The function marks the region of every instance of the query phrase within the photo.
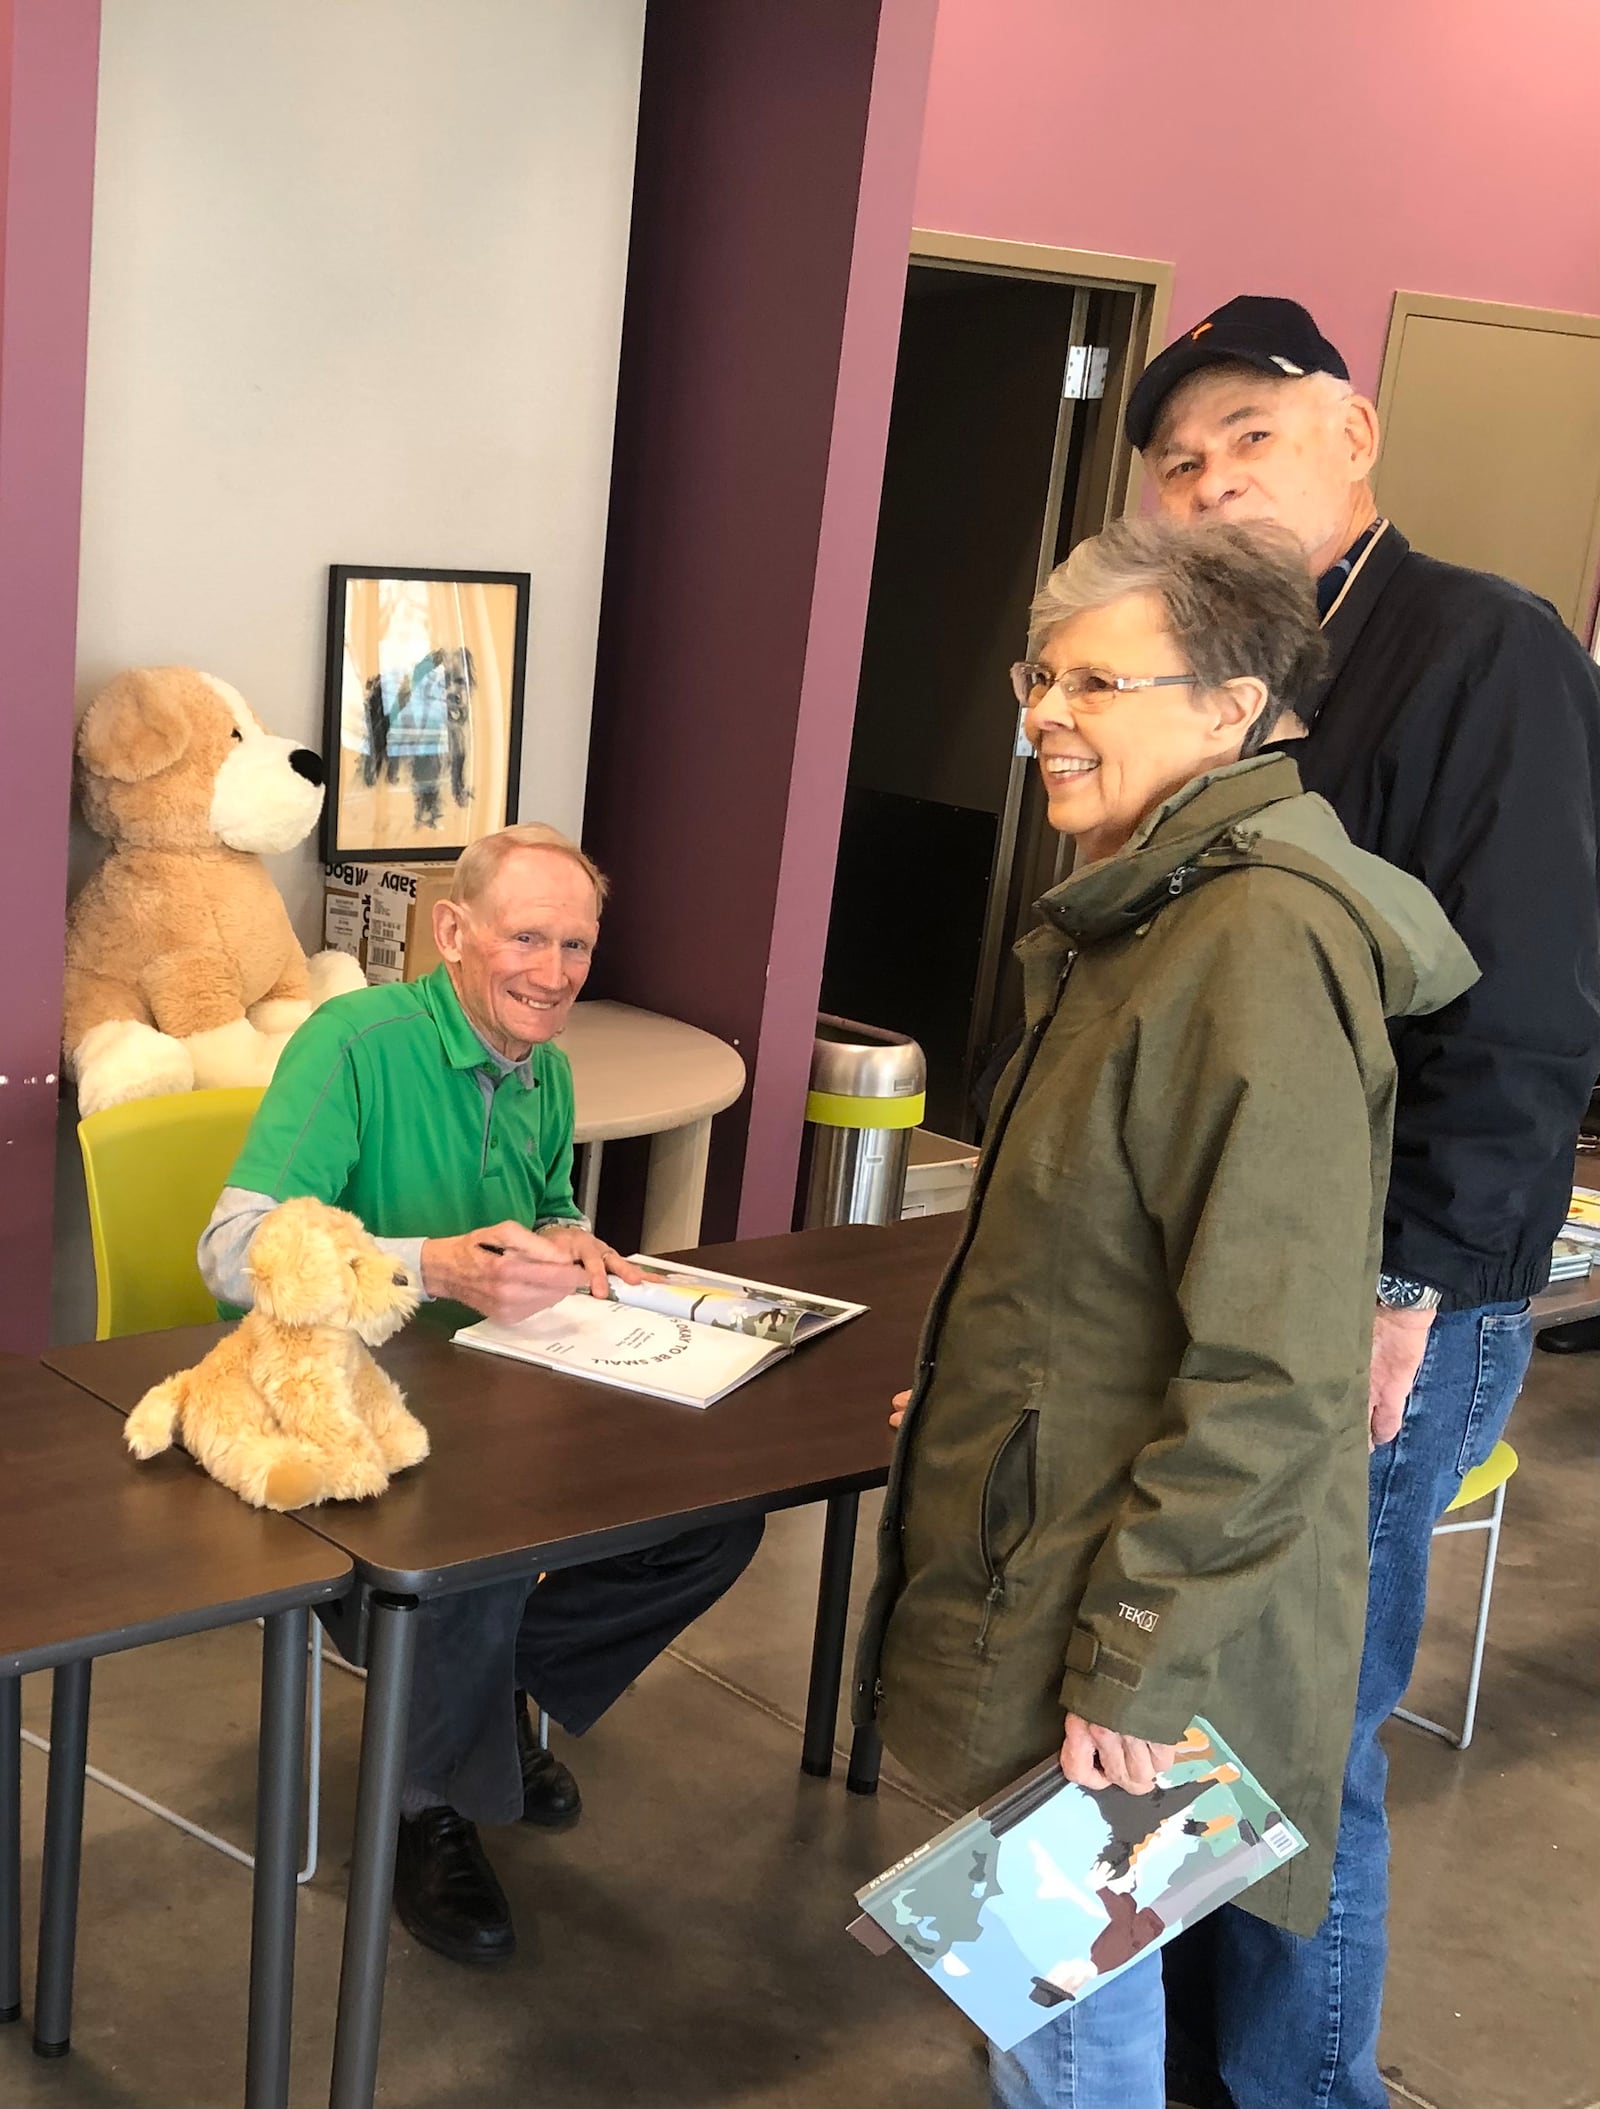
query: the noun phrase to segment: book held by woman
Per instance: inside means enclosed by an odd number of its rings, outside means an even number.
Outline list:
[[[1094,1793],[1066,1781],[1054,1756],[949,1827],[857,1893],[863,1912],[848,1930],[874,1953],[900,1948],[1002,2049],[1011,2049],[1067,2004],[1084,2001],[1133,1962],[1303,1850],[1306,1842],[1211,1726],[1197,1716],[1152,1791],[1139,1796],[1111,1786]]]

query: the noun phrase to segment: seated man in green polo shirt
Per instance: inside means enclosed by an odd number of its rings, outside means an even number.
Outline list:
[[[221,1304],[244,1308],[251,1301],[248,1246],[263,1216],[283,1199],[306,1194],[348,1209],[419,1274],[426,1296],[508,1323],[524,1319],[585,1283],[605,1295],[607,1270],[629,1276],[627,1263],[595,1237],[572,1198],[573,1096],[569,1062],[554,1043],[589,972],[606,882],[582,851],[551,827],[522,826],[479,840],[461,855],[451,897],[433,910],[441,966],[420,982],[370,988],[323,1004],[289,1041],[200,1245],[201,1272]],[[478,1838],[477,1824],[521,1820],[556,1828],[577,1820],[581,1801],[570,1771],[537,1745],[529,1720],[528,1693],[571,1733],[582,1734],[656,1655],[742,1573],[762,1534],[760,1520],[687,1532],[650,1550],[422,1603],[395,1886],[396,1913],[416,1939],[459,1962],[497,1962],[516,1946],[509,1905]]]

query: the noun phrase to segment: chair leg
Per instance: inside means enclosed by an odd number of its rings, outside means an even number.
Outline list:
[[[308,1693],[308,1776],[306,1788],[306,1859],[296,1876],[296,1883],[303,1886],[313,1879],[317,1870],[319,1849],[323,1679],[324,1659],[320,1627],[312,1620],[310,1631],[310,1669]]]
[[[1434,1720],[1403,1707],[1393,1709],[1393,1717],[1432,1734],[1462,1751],[1470,1745],[1474,1735],[1482,1665],[1485,1650],[1507,1481],[1496,1488],[1489,1517],[1479,1522],[1442,1526],[1434,1535],[1439,1536],[1482,1530],[1486,1536],[1463,1724],[1459,1733]]]
[[[1468,1748],[1474,1733],[1482,1665],[1486,1642],[1492,1593],[1496,1575],[1499,1539],[1507,1483],[1503,1482],[1496,1490],[1488,1527],[1463,1729],[1456,1746],[1461,1749]]]
[[[83,1777],[248,1869],[254,1869],[254,1856],[226,1839],[93,1765],[85,1765]],[[319,1854],[322,1688],[322,1655],[320,1643],[314,1647],[310,1670],[309,1708],[311,1728],[306,1817],[307,1859],[295,1878],[301,1886],[314,1879]],[[21,1740],[48,1756],[51,1747],[49,1740],[22,1729]]]

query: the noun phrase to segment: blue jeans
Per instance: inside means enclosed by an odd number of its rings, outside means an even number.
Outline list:
[[[1062,2008],[1050,2022],[1008,2052],[989,2048],[992,2109],[1164,2109],[1166,2094],[1164,2071],[1165,2017],[1159,1952],[1141,1958],[1085,2002]]]
[[[1378,1733],[1410,1682],[1425,1607],[1431,1532],[1470,1469],[1486,1459],[1503,1432],[1530,1360],[1532,1329],[1526,1304],[1501,1303],[1438,1317],[1397,1438],[1374,1453],[1370,1465],[1369,1603],[1352,1744],[1346,1769],[1330,1909],[1321,1930],[1305,1939],[1283,1932],[1230,1905],[1215,1914],[1217,2047],[1220,2070],[1239,2109],[1389,2109],[1376,2058],[1387,1950],[1388,1828],[1385,1807],[1387,1762]]]

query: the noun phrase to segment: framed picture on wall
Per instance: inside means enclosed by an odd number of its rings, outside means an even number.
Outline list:
[[[516,818],[530,589],[530,574],[335,565],[331,567],[325,686],[325,747],[329,779],[322,826],[325,862],[359,859],[445,860]]]

